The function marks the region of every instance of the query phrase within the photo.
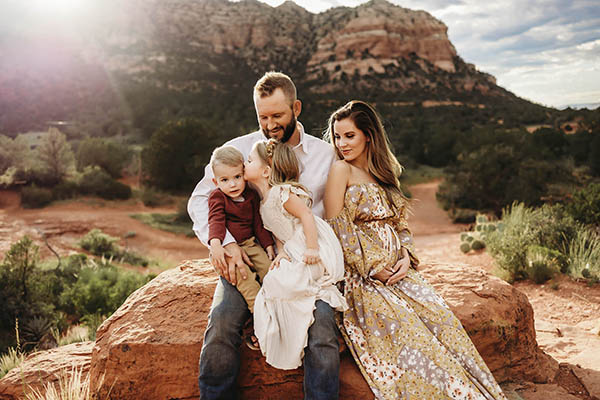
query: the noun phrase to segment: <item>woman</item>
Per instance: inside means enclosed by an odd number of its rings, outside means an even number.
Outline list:
[[[389,142],[379,117],[370,105],[360,101],[351,101],[331,115],[327,133],[340,158],[331,168],[325,194],[326,215],[342,245],[346,268],[344,294],[350,308],[342,314],[340,330],[359,368],[378,399],[505,399],[503,393],[460,323],[442,299],[414,268],[419,262],[415,255],[411,235],[406,222],[406,201],[401,192],[398,178],[402,169],[390,149]]]

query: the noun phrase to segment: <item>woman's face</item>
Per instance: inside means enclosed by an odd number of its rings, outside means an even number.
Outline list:
[[[264,177],[264,172],[267,167],[258,154],[255,147],[248,156],[246,161],[244,165],[244,179],[249,182],[256,182]]]
[[[369,138],[360,130],[356,126],[350,118],[346,118],[338,121],[335,121],[333,125],[334,137],[334,142],[336,147],[339,151],[345,161],[352,163],[366,160]]]

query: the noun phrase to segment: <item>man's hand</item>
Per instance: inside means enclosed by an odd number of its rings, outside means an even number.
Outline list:
[[[218,260],[218,254],[213,254],[212,247],[209,258],[211,263],[219,275],[223,277],[233,285],[237,285],[236,268],[240,268],[240,272],[244,280],[247,276],[244,266],[253,266],[253,264],[244,250],[236,243],[232,242],[223,247],[223,252],[226,260],[221,264]]]
[[[225,256],[230,257],[230,254],[223,248],[219,239],[213,238],[210,242],[210,260],[214,268],[218,271],[225,270],[227,267]]]

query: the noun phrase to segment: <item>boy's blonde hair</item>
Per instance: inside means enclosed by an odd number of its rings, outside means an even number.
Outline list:
[[[312,195],[309,190],[299,183],[300,173],[300,169],[298,160],[294,152],[289,146],[274,139],[271,139],[265,142],[257,142],[254,146],[258,155],[265,164],[271,166],[271,173],[269,179],[269,185],[274,186],[284,184],[288,184],[300,188],[310,196]]]
[[[215,149],[212,154],[210,160],[210,164],[214,174],[214,169],[217,164],[220,164],[232,167],[238,166],[244,163],[244,158],[242,153],[234,147],[229,145],[225,145]]]

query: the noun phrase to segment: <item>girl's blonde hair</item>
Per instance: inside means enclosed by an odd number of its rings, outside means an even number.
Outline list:
[[[334,130],[334,123],[349,118],[364,135],[368,138],[366,146],[368,166],[368,171],[383,188],[392,204],[399,206],[393,199],[393,194],[397,194],[404,197],[400,187],[399,177],[403,169],[391,150],[389,139],[382,124],[381,119],[372,106],[363,101],[353,100],[337,110],[330,116],[327,130],[324,135],[326,140],[330,142],[334,147],[339,158],[344,159],[339,150],[335,145]]]
[[[299,183],[300,173],[299,161],[293,151],[289,146],[274,139],[271,139],[265,142],[257,142],[254,146],[258,155],[265,164],[271,167],[271,171],[268,182],[270,186],[288,184],[301,189],[311,196],[310,191],[305,187]]]

